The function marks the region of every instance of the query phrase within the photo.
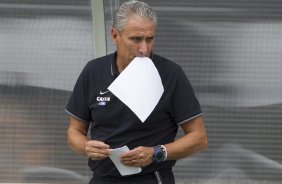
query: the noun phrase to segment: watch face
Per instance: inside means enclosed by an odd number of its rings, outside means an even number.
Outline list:
[[[160,146],[155,146],[154,149],[153,161],[156,163],[157,163],[161,162],[165,160],[165,153],[161,148]]]
[[[163,152],[158,152],[156,156],[157,160],[161,161],[162,159],[163,161],[164,156]]]

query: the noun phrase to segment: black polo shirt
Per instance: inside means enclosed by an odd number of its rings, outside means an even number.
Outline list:
[[[136,115],[121,101],[110,92],[107,88],[115,79],[118,75],[116,63],[116,53],[89,61],[78,78],[73,91],[66,108],[66,112],[70,115],[86,123],[91,123],[91,138],[94,140],[99,140],[109,144],[112,149],[126,145],[131,149],[140,146],[153,146],[173,142],[177,133],[179,124],[187,121],[201,115],[201,109],[198,101],[195,96],[189,81],[180,66],[156,54],[152,54],[151,58],[159,73],[164,87],[164,92],[159,102],[153,111],[143,124]],[[102,177],[122,177],[109,158],[108,159],[96,161],[89,159],[89,167],[93,170],[95,175]],[[152,172],[157,169],[166,167],[171,168],[175,163],[175,161],[167,161],[157,164],[152,164],[142,169],[141,174]]]

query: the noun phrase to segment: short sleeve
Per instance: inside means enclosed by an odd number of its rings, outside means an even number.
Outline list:
[[[174,121],[178,124],[188,121],[196,117],[201,115],[201,108],[199,103],[196,97],[193,89],[190,82],[182,69],[179,67],[176,71],[175,76],[176,74],[175,79],[176,79],[172,96],[172,100],[173,116]]]
[[[65,111],[71,116],[81,121],[86,122],[90,122],[91,120],[90,112],[88,104],[88,85],[89,77],[87,71],[87,66],[86,66],[81,73],[76,83],[71,96],[66,107]]]

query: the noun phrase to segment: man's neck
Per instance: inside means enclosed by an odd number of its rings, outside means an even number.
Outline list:
[[[128,65],[130,63],[128,61],[128,64],[126,62],[122,62],[121,59],[117,58],[117,62],[116,60],[117,64],[117,69],[120,74]]]

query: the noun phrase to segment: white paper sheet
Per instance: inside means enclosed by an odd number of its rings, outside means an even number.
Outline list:
[[[111,153],[110,158],[113,162],[118,170],[122,176],[134,174],[141,172],[143,170],[139,167],[130,167],[123,165],[120,161],[120,155],[125,152],[129,151],[129,148],[127,146],[123,146],[123,147],[115,149],[113,149]]]
[[[159,74],[155,66],[150,58],[146,57],[136,57],[121,73],[112,83],[108,88],[109,90],[125,104],[135,113],[143,123],[151,113],[159,101],[164,91],[163,85]]]

